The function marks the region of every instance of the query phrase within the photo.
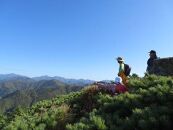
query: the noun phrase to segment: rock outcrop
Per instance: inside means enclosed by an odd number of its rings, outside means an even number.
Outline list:
[[[150,70],[152,71],[148,73],[159,75],[166,76],[173,76],[173,57],[167,57],[169,58],[164,58],[158,59],[154,61],[154,65],[152,69]]]

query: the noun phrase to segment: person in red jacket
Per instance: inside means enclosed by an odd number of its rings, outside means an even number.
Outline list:
[[[127,92],[128,90],[126,86],[122,84],[122,78],[120,77],[116,77],[115,80],[116,87],[115,88],[115,92],[118,93],[118,94]]]

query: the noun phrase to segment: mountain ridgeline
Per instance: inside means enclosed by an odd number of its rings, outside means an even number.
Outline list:
[[[7,75],[0,75],[0,107],[0,112],[2,113],[11,111],[18,107],[22,106],[23,107],[29,107],[36,102],[39,101],[52,98],[58,95],[65,94],[69,93],[69,92],[81,90],[84,87],[92,83],[93,83],[93,81],[87,80],[79,80],[67,79],[59,77],[50,77],[46,76],[34,78],[30,78],[13,74],[9,74]]]
[[[97,85],[91,85],[79,91],[68,94],[56,96],[56,97],[49,100],[40,101],[33,105],[29,108],[19,108],[12,112],[5,115],[0,115],[0,129],[3,130],[172,130],[173,128],[173,81],[172,77],[165,77],[152,75],[141,78],[136,76],[130,78],[128,86],[129,92],[128,92],[114,96],[110,95],[107,91],[100,90]]]

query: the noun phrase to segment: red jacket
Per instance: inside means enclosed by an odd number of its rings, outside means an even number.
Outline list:
[[[127,87],[126,86],[121,84],[117,84],[116,89],[115,87],[115,92],[118,93],[124,93],[128,91]]]

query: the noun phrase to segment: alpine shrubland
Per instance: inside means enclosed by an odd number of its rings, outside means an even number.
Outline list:
[[[5,114],[0,116],[0,129],[3,130],[173,130],[173,79],[170,77],[165,77],[152,75],[141,78],[135,75],[130,78],[128,87],[129,91],[124,94],[113,96],[103,90],[101,92],[94,84],[82,90],[77,92],[73,92],[67,95],[58,96],[50,100],[46,100],[36,103],[32,107],[28,108],[17,108],[14,112]]]

